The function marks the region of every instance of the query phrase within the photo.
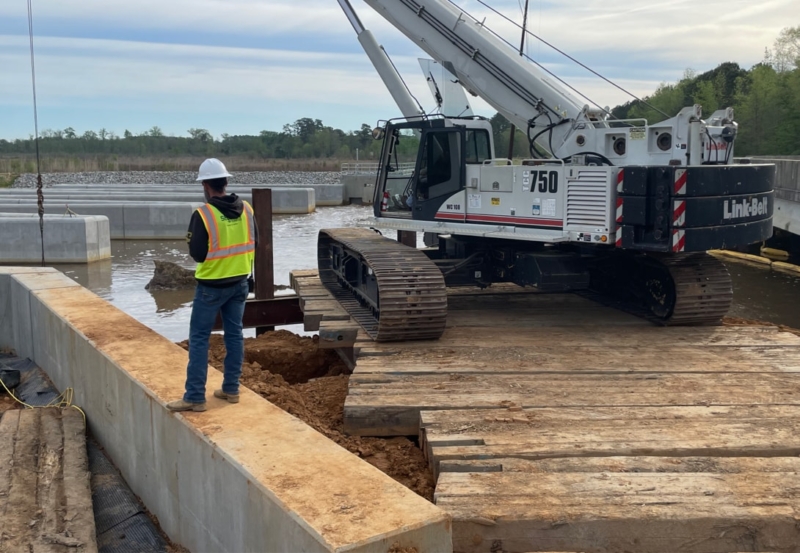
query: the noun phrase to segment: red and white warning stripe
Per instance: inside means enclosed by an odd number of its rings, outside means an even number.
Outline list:
[[[623,190],[624,176],[624,169],[620,169],[618,173],[617,178],[617,194],[621,194]]]
[[[682,227],[685,225],[686,211],[686,200],[676,200],[672,203],[674,204],[673,211],[673,225],[676,227]]]
[[[681,252],[685,251],[685,230],[679,229],[673,229],[673,241],[672,252]]]
[[[622,246],[622,230],[621,226],[617,226],[615,236],[615,246],[619,248],[623,247]]]
[[[623,210],[624,198],[618,197],[616,201],[616,220],[617,224],[621,224],[623,220]]]
[[[674,191],[675,195],[686,195],[687,180],[686,169],[676,169],[674,176]]]

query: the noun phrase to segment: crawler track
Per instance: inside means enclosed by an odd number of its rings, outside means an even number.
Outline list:
[[[583,295],[600,302],[648,319],[659,324],[673,326],[717,323],[729,310],[733,295],[731,280],[725,265],[706,252],[663,256],[649,255],[625,259],[616,257],[605,260],[602,269],[593,273],[592,289]]]
[[[447,317],[447,297],[444,279],[440,270],[421,252],[384,237],[369,229],[328,229],[320,231],[318,241],[318,266],[321,281],[337,300],[375,341],[392,341],[438,339],[444,331]]]

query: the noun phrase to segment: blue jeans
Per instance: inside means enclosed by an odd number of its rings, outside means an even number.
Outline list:
[[[230,287],[214,288],[198,283],[192,308],[189,342],[189,359],[185,389],[184,401],[191,403],[202,403],[206,401],[205,394],[208,366],[209,338],[218,313],[221,313],[226,351],[224,363],[224,376],[222,390],[229,394],[237,394],[239,390],[239,379],[241,375],[244,357],[243,318],[245,303],[248,293],[248,283],[244,280]]]

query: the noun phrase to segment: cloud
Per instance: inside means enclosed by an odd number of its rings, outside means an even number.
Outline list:
[[[268,120],[274,129],[294,117],[313,116],[346,129],[358,127],[361,122],[397,115],[397,108],[365,56],[336,0],[169,0],[84,0],[78,3],[55,0],[38,0],[34,6],[40,108],[54,120],[78,127],[82,120],[95,121],[102,115],[118,125],[136,126],[148,112],[160,119],[151,123],[170,128],[166,118],[173,119],[178,133],[192,117],[220,127],[219,132],[257,132]],[[551,2],[532,1],[528,28],[641,97],[652,92],[660,82],[675,82],[687,67],[703,72],[725,61],[737,61],[746,68],[760,60],[786,22],[800,21],[800,4],[794,0],[768,0],[764,2],[671,0],[657,4],[643,0],[568,0]],[[20,107],[30,107],[30,74],[24,3],[0,2],[0,120],[4,120],[0,135],[19,136],[27,133],[26,127],[12,126]],[[386,47],[416,96],[430,109],[433,102],[415,59],[428,56],[360,0],[351,0],[364,23]],[[526,51],[599,104],[613,106],[630,98],[532,39]],[[515,45],[520,31],[473,0],[457,2]],[[489,2],[516,20],[521,20],[518,0]],[[490,116],[494,112],[484,102],[471,98],[479,111]]]

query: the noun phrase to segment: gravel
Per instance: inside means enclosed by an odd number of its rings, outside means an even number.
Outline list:
[[[43,183],[46,188],[57,184],[94,184],[110,186],[117,185],[158,184],[196,184],[196,172],[166,171],[157,172],[139,171],[127,171],[113,172],[62,173],[51,173],[43,174]],[[341,172],[271,171],[273,172],[234,172],[229,180],[230,184],[258,185],[263,184],[339,184]],[[32,188],[36,186],[36,174],[23,174],[14,182],[13,187],[18,188]]]

